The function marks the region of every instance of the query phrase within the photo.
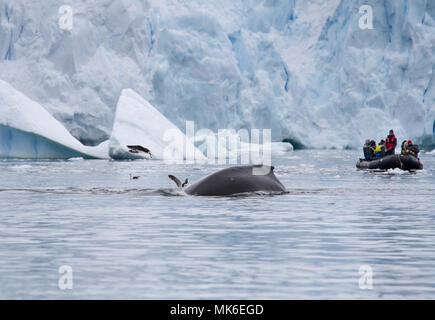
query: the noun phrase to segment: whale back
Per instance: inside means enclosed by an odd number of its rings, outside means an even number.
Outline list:
[[[266,191],[267,192],[285,192],[285,188],[277,178],[274,173],[274,167],[263,166],[254,166],[242,166],[227,168],[212,174],[195,183],[184,190],[187,194],[201,196],[223,196],[241,193],[250,192]],[[259,171],[254,169],[259,169],[262,168],[259,175]]]

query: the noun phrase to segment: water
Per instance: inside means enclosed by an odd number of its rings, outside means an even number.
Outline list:
[[[330,299],[343,298],[352,299],[435,298],[435,156],[421,155],[426,170],[413,174],[400,171],[381,173],[357,171],[354,166],[360,153],[353,151],[299,151],[273,158],[277,176],[289,191],[283,195],[258,195],[220,198],[186,196],[166,176],[171,174],[194,181],[223,167],[207,165],[168,165],[155,161],[139,161],[123,162],[89,160],[59,161],[0,161],[0,299],[113,299],[117,298],[132,299]],[[61,290],[58,285],[59,277],[58,268],[63,265],[71,266],[73,273],[73,290]],[[369,265],[373,272],[373,289],[364,291],[359,286],[361,265]],[[137,180],[130,180],[129,174],[142,176]]]

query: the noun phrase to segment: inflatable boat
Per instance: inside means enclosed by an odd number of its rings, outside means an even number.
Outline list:
[[[359,169],[378,169],[382,170],[395,169],[397,168],[408,171],[413,170],[423,170],[423,165],[420,160],[420,159],[410,155],[388,155],[390,156],[385,156],[379,159],[368,160],[360,159],[355,166]]]

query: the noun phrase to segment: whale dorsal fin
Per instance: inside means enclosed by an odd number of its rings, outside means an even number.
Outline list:
[[[188,179],[186,178],[184,183],[182,184],[182,188],[184,188],[188,183]]]
[[[182,188],[183,186],[180,180],[176,177],[172,175],[168,175],[169,178],[173,181],[174,181],[178,188]]]

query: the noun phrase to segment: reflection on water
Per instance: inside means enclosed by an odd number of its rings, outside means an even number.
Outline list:
[[[400,171],[368,172],[356,170],[355,164],[359,154],[355,152],[299,151],[274,159],[276,174],[289,191],[281,195],[255,194],[232,197],[195,197],[184,195],[167,177],[168,173],[192,182],[223,167],[200,165],[168,165],[155,161],[0,161],[0,298],[51,298],[55,299],[82,298],[193,298],[239,299],[284,298],[321,299],[338,298],[361,299],[384,298],[435,298],[435,197],[435,156],[422,155],[425,170],[412,174]],[[58,268],[63,265],[72,266],[74,286],[72,290],[60,290]],[[359,267],[367,264],[373,269],[373,290],[362,290],[359,286],[360,278]],[[139,180],[130,180],[130,174],[140,176]]]

